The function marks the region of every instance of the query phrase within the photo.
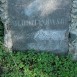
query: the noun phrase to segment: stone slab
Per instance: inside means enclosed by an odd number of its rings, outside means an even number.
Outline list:
[[[5,28],[5,44],[8,48],[12,48],[14,50],[29,50],[34,49],[38,51],[50,51],[54,53],[67,53],[69,49],[68,44],[69,44],[68,40],[69,28],[70,22],[69,24],[70,18],[71,6],[72,0],[9,0],[7,1],[8,5],[8,10],[7,14],[8,12],[9,23],[6,29],[6,26],[5,25],[6,30]]]

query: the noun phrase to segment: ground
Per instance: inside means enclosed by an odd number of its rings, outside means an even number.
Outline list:
[[[0,77],[77,77],[77,62],[75,62],[71,60],[71,56],[70,55],[64,56],[58,56],[51,53],[46,52],[42,52],[36,53],[36,51],[32,50],[25,52],[20,51],[14,52],[9,52],[11,53],[6,52],[6,48],[4,47],[3,46],[3,42],[4,30],[2,22],[0,20]]]

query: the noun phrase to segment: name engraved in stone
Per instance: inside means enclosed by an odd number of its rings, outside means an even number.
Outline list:
[[[47,25],[45,26],[50,25],[57,25],[55,26],[59,25],[63,25],[66,24],[67,20],[66,22],[66,19],[62,18],[60,19],[48,19],[36,20],[38,19],[30,20],[20,20],[12,21],[12,24],[16,24],[13,26],[37,26],[38,25],[40,26]]]

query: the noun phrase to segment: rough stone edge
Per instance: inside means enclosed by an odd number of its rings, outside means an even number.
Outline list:
[[[1,14],[0,15],[1,19],[4,24],[4,45],[8,50],[12,50],[12,44],[11,31],[9,28],[10,22],[9,22],[8,9],[8,0],[0,0],[0,10]]]
[[[74,4],[72,4],[71,17],[71,25],[69,27],[70,37],[71,35],[70,40],[71,38],[72,37],[73,38],[74,35],[76,37],[72,40],[74,41],[69,42],[69,53],[72,54],[72,58],[73,60],[77,60],[77,13],[76,15],[77,11],[77,0],[73,0],[72,3]],[[72,34],[73,36],[71,36]]]

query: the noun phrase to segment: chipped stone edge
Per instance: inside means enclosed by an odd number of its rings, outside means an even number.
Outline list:
[[[10,22],[9,22],[8,9],[8,0],[0,0],[0,10],[1,14],[0,15],[1,19],[4,24],[4,45],[8,50],[12,50],[12,44],[11,31],[9,28]]]
[[[73,54],[72,55],[72,59],[75,60],[77,60],[77,14],[74,13],[77,13],[77,0],[73,0],[72,4],[73,2],[72,6],[71,15],[71,25],[69,27],[70,36],[72,34],[76,36],[76,37],[73,41],[69,43],[69,53]],[[70,39],[71,39],[71,38],[70,37]]]

